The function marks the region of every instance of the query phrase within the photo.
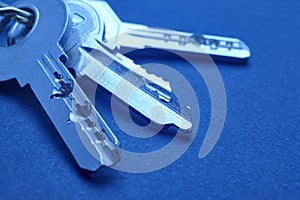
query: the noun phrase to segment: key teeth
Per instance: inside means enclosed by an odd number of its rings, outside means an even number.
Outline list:
[[[148,71],[140,65],[136,65],[136,66],[132,71],[146,79],[148,83],[153,83],[159,86],[164,89],[170,93],[172,92],[171,85],[170,87],[170,82],[167,81],[162,78],[163,77],[158,76],[155,74],[148,73]]]
[[[147,70],[140,65],[135,64],[134,61],[128,58],[121,54],[117,53],[118,50],[116,49],[111,49],[103,43],[97,40],[99,47],[103,48],[103,50],[106,50],[108,54],[109,54],[113,57],[118,58],[121,62],[120,64],[124,65],[127,69],[137,74],[146,79],[148,83],[152,83],[155,84],[164,89],[170,93],[172,92],[172,90],[169,82],[164,80],[163,78],[158,76],[155,74],[151,74],[147,72]],[[85,47],[81,47],[81,51],[82,50],[86,52],[86,48]]]

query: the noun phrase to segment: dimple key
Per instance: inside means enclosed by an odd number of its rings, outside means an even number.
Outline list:
[[[94,6],[99,13],[105,26],[105,32],[103,35],[103,41],[109,42],[111,46],[117,46],[127,48],[141,49],[146,48],[152,48],[184,52],[200,54],[207,54],[211,56],[215,59],[229,61],[246,61],[251,55],[249,47],[244,42],[239,39],[235,38],[217,36],[202,34],[198,35],[196,34],[176,31],[158,28],[154,28],[139,24],[122,22],[109,5],[104,1],[89,0],[90,4]]]
[[[15,6],[24,9],[33,13],[35,17],[35,21],[33,26],[25,38],[8,47],[0,47],[0,81],[12,79],[16,79],[22,87],[28,83],[32,90],[48,115],[81,168],[93,171],[97,169],[102,165],[110,166],[115,164],[120,158],[118,147],[118,141],[107,125],[96,110],[65,66],[61,63],[60,58],[64,53],[59,44],[62,35],[65,30],[68,18],[67,8],[64,2],[59,0],[25,0],[18,2]],[[14,24],[14,29],[23,26]]]

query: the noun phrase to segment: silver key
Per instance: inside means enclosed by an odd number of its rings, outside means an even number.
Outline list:
[[[82,53],[88,59],[84,69],[80,73],[87,76],[102,86],[124,102],[129,105],[154,122],[160,125],[172,124],[176,126],[180,129],[188,133],[192,130],[192,125],[189,107],[183,106],[177,101],[171,101],[171,96],[168,91],[160,86],[164,84],[163,80],[154,82],[150,75],[143,71],[138,73],[141,68],[133,63],[126,62],[118,57],[110,53],[104,48],[99,46],[97,49],[91,49],[83,47],[80,49]],[[143,72],[147,74],[142,77]],[[131,70],[128,70],[130,66],[132,66]],[[152,75],[156,79],[160,79],[153,75]],[[122,59],[128,59],[123,56]],[[145,79],[145,77],[149,77],[149,79]],[[154,83],[156,87],[152,86]]]
[[[148,74],[146,70],[141,67],[128,58],[112,50],[101,42],[102,36],[105,31],[104,27],[103,20],[96,11],[97,7],[90,3],[95,1],[81,1],[67,0],[67,4],[69,8],[72,21],[68,26],[61,43],[69,58],[65,65],[72,67],[76,70],[78,76],[86,75],[139,112],[154,122],[161,125],[172,124],[185,131],[191,131],[192,125],[189,108],[190,107],[181,105],[175,101],[171,101],[171,88],[170,83],[153,74]],[[102,1],[96,1],[94,2],[102,4]],[[158,109],[160,107],[159,112],[152,112]],[[162,111],[166,116],[161,115]]]
[[[203,35],[196,35],[192,33],[188,33],[168,30],[164,29],[152,28],[144,25],[122,22],[109,5],[104,1],[100,1],[90,0],[89,3],[94,6],[94,7],[100,15],[105,27],[105,32],[102,37],[104,41],[109,42],[111,46],[115,46],[138,49],[149,48],[154,48],[167,50],[187,52],[191,53],[208,54],[214,58],[223,60],[236,61],[246,61],[251,55],[249,48],[244,42],[238,39],[234,38],[216,36],[201,34]]]
[[[97,169],[102,165],[110,166],[115,164],[120,158],[118,147],[118,141],[107,125],[98,113],[70,73],[59,59],[64,53],[59,45],[59,42],[66,26],[68,18],[66,5],[62,1],[58,0],[36,1],[38,0],[24,0],[15,5],[17,7],[28,8],[35,17],[35,22],[29,33],[25,38],[17,40],[8,47],[0,47],[0,81],[12,79],[16,79],[21,86],[29,84],[34,93],[72,153],[77,162],[81,168],[93,171]],[[23,25],[16,23],[11,27],[6,27],[13,30],[18,30],[19,34],[24,33],[21,29],[28,29]],[[94,158],[92,155],[98,155]],[[55,12],[52,11],[55,7]]]

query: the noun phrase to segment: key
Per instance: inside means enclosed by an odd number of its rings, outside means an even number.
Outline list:
[[[0,47],[0,81],[16,79],[22,87],[27,84],[29,85],[73,155],[79,166],[84,169],[94,171],[98,169],[101,165],[110,166],[114,165],[120,158],[118,147],[118,141],[110,129],[67,69],[61,62],[61,58],[65,57],[62,49],[59,44],[61,37],[65,30],[68,20],[67,8],[64,2],[59,0],[24,0],[17,3],[15,6],[21,8],[26,8],[34,17],[34,23],[30,31],[21,31],[28,28],[23,25],[16,23],[11,27],[7,27],[10,31],[15,30],[19,35],[23,33],[28,34],[16,40],[6,47]],[[55,7],[55,12],[52,11]]]
[[[123,60],[120,60],[118,57],[111,54],[100,45],[97,49],[91,49],[83,47],[79,49],[87,59],[87,63],[81,73],[82,75],[86,75],[93,80],[112,93],[128,105],[129,105],[138,111],[147,118],[160,125],[165,125],[172,124],[176,126],[187,133],[191,132],[192,125],[189,107],[183,106],[177,101],[171,101],[171,94],[158,84],[163,84],[164,80],[154,83],[152,81],[144,78],[152,75],[137,73],[141,67],[137,66],[133,63],[128,63],[124,64]],[[134,67],[129,68],[130,64]],[[159,78],[153,75],[157,80]],[[147,73],[144,70],[143,73]]]
[[[110,46],[139,49],[148,48],[152,48],[200,54],[208,54],[214,59],[230,61],[247,61],[251,54],[248,46],[241,40],[234,38],[216,36],[201,34],[203,35],[197,35],[192,33],[188,33],[168,30],[148,27],[148,26],[137,24],[122,22],[109,5],[104,1],[89,0],[90,4],[93,5],[101,17],[105,26],[105,32],[102,37],[104,41],[109,42]]]
[[[69,59],[64,65],[74,68],[78,77],[83,76],[87,76],[112,93],[128,105],[157,124],[162,125],[171,124],[188,133],[192,129],[192,125],[189,107],[182,105],[176,101],[172,101],[171,95],[172,91],[170,83],[153,74],[148,74],[146,70],[141,67],[128,58],[114,51],[100,41],[104,32],[104,27],[103,20],[96,11],[97,7],[93,7],[90,3],[92,1],[82,1],[66,0],[69,10],[69,14],[71,19],[62,38],[61,44]],[[11,33],[9,41],[17,41],[18,34]]]

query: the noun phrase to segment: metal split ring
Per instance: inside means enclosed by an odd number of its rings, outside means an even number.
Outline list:
[[[0,2],[0,16],[1,16],[5,17],[1,20],[0,25],[0,31],[4,29],[4,28],[10,21],[14,21],[22,24],[28,27],[32,27],[33,23],[33,14],[25,10],[9,6]]]

